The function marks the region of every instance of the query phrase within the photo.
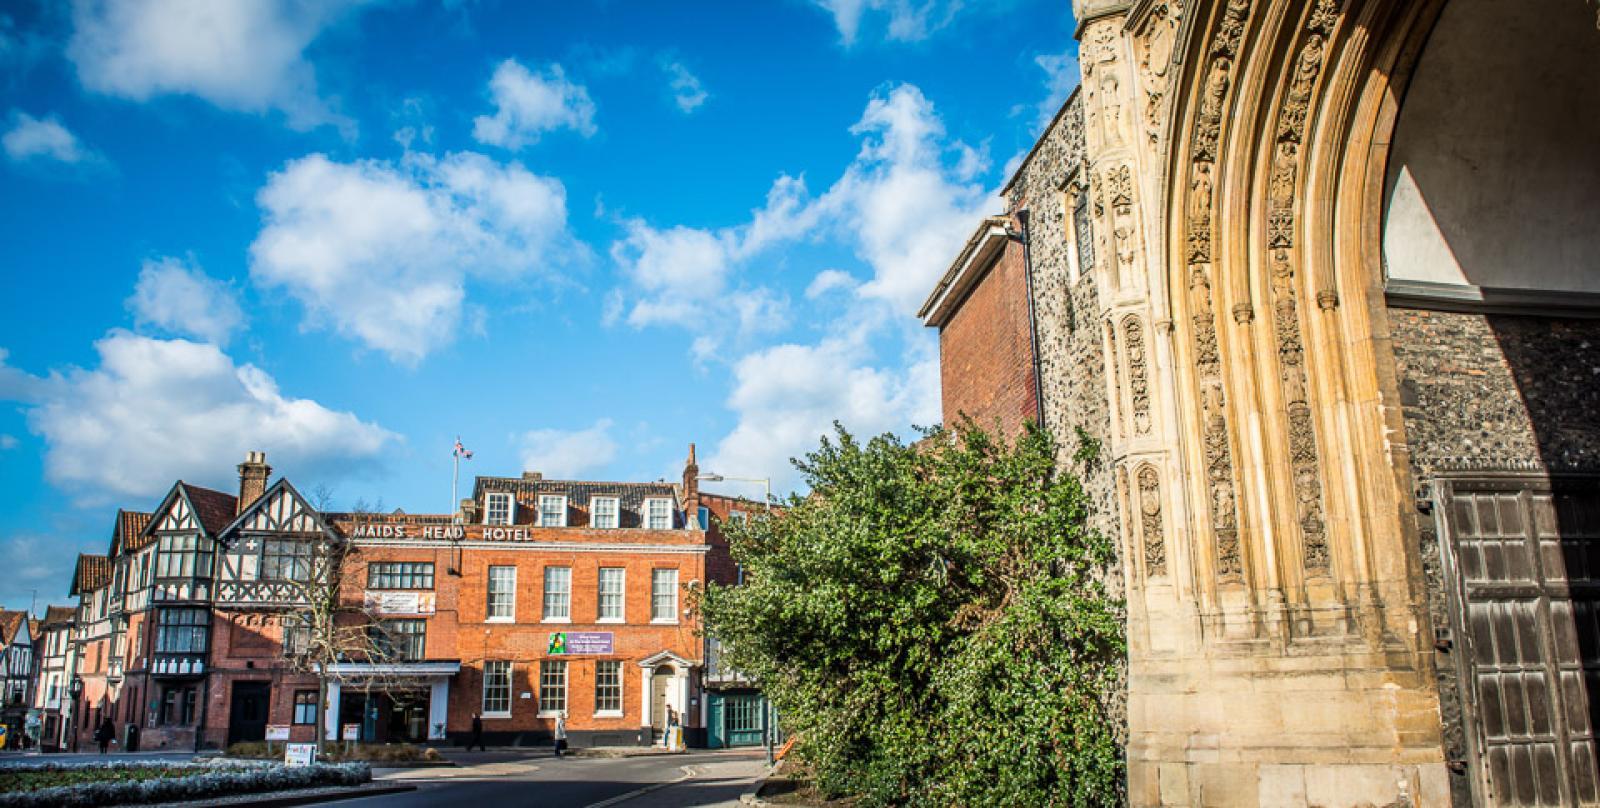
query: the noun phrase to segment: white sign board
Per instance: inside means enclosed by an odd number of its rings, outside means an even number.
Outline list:
[[[265,740],[270,741],[287,741],[290,736],[290,725],[268,725],[266,728]]]
[[[360,737],[361,724],[344,724],[342,728],[342,739],[345,741],[358,741]]]
[[[316,745],[309,743],[291,743],[286,746],[285,759],[285,765],[291,767],[308,766],[315,762],[316,750]]]
[[[430,615],[435,613],[436,594],[432,592],[408,592],[374,591],[365,591],[365,609],[371,613],[378,615]]]

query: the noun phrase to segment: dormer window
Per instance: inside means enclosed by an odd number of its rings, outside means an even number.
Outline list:
[[[489,525],[509,525],[513,523],[515,512],[515,501],[512,493],[487,493],[486,498],[484,524]]]
[[[567,503],[565,496],[555,495],[540,495],[539,500],[538,523],[539,527],[566,527]]]
[[[591,526],[597,528],[604,528],[609,529],[619,527],[619,499],[615,497],[592,497],[591,502]]]
[[[645,502],[645,526],[650,529],[663,530],[672,528],[671,501],[665,498],[647,498]]]

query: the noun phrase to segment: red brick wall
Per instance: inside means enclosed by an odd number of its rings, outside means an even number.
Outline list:
[[[961,413],[971,417],[982,427],[992,430],[998,420],[1001,431],[1009,436],[1019,433],[1025,421],[1037,419],[1038,405],[1035,396],[1026,278],[1021,244],[1008,243],[1001,257],[972,289],[940,330],[940,362],[943,415],[947,424],[955,421]]]

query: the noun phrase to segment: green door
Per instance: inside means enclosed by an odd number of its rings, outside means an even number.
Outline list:
[[[707,744],[710,749],[724,748],[726,744],[723,728],[724,706],[724,696],[712,692],[708,695],[707,708],[707,727],[708,733]]]

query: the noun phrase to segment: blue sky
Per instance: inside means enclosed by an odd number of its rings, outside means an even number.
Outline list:
[[[1066,0],[839,0],[747,2],[195,2],[175,0],[63,4],[20,0],[0,9],[0,498],[0,604],[64,602],[75,553],[104,552],[116,507],[150,510],[177,477],[230,490],[245,449],[257,449],[303,490],[326,485],[337,508],[362,500],[424,513],[449,507],[450,447],[457,433],[475,453],[462,475],[541,472],[598,479],[674,479],[693,440],[704,470],[797,483],[787,458],[807,451],[835,418],[864,434],[938,421],[936,339],[913,318],[916,307],[981,215],[997,211],[996,190],[1078,79]]]

